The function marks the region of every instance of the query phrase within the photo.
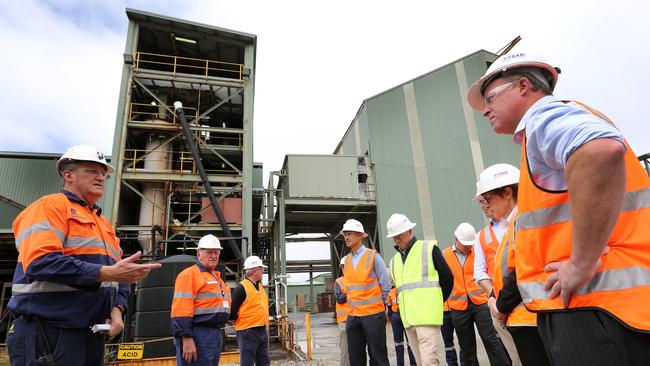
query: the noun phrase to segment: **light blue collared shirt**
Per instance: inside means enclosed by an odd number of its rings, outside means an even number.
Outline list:
[[[369,276],[376,278],[380,286],[384,303],[386,300],[387,296],[391,289],[387,268],[383,259],[379,253],[375,254],[374,266],[373,270]],[[356,252],[353,251],[349,254],[352,258],[353,267],[355,270],[361,258],[367,249],[363,244]]]
[[[602,138],[611,138],[619,141],[624,144],[624,137],[618,129],[606,121],[596,116],[581,106],[575,103],[564,103],[551,95],[542,98],[532,105],[524,115],[516,129],[512,140],[521,145],[524,132],[526,136],[526,145],[529,167],[536,184],[542,188],[553,191],[563,191],[568,189],[564,170],[568,159],[575,150],[591,140]]]

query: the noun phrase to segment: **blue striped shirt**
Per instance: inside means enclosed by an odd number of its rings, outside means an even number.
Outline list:
[[[580,105],[573,103],[565,103],[551,95],[542,98],[532,105],[524,115],[516,129],[512,140],[521,145],[524,132],[526,136],[526,146],[529,168],[532,173],[532,177],[536,184],[542,188],[554,191],[563,191],[567,189],[567,184],[564,170],[569,157],[581,146],[594,139],[611,138],[624,143],[624,138],[622,134],[617,128],[606,121],[596,116]]]

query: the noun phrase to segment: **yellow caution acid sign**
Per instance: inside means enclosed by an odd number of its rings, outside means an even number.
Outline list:
[[[125,360],[142,359],[143,357],[144,343],[123,343],[119,345],[117,357],[118,360]]]

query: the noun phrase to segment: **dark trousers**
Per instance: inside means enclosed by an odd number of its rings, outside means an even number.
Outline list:
[[[189,363],[183,359],[183,343],[181,338],[177,337],[174,341],[176,349],[176,361],[177,366],[214,366],[219,364],[223,343],[223,329],[195,326],[193,326],[192,331],[197,353],[197,361]]]
[[[89,327],[77,328],[61,328],[50,326],[41,322],[42,327],[56,366],[100,366],[104,364],[104,334],[92,333]],[[36,365],[44,365],[43,361],[37,361],[45,352],[45,347],[38,322],[34,319],[21,316],[13,321],[7,336],[7,344],[10,361],[12,366]]]
[[[417,366],[416,362],[415,357],[412,352],[410,345],[405,340],[405,332],[401,318],[398,312],[393,312],[389,309],[389,315],[391,323],[393,333],[393,337],[396,351],[397,366],[404,366],[404,346],[406,342],[408,351],[409,361],[410,366]]]
[[[510,362],[504,347],[498,337],[493,325],[489,309],[487,304],[476,305],[470,302],[466,311],[461,311],[451,310],[453,325],[458,337],[463,356],[462,358],[466,366],[472,366],[479,365],[476,350],[476,340],[474,326],[477,328],[487,353],[491,366],[509,366]]]
[[[458,358],[455,347],[454,340],[454,330],[452,320],[452,316],[450,311],[445,311],[443,314],[443,323],[441,327],[441,332],[443,339],[445,347],[446,362],[448,366],[458,366]],[[462,348],[460,354],[460,365],[464,366]]]
[[[386,343],[386,316],[384,312],[366,316],[348,316],[346,323],[346,331],[349,357],[351,366],[367,366],[366,349],[367,346],[370,359],[370,366],[389,366]]]
[[[266,366],[270,365],[269,350],[269,339],[267,327],[262,326],[237,331],[236,337],[240,353],[240,366],[250,366],[254,365],[259,366]]]
[[[650,365],[650,333],[643,333],[629,329],[611,315],[600,310],[587,309],[563,312],[538,313],[538,330],[548,352],[551,363],[555,366],[562,366],[566,365],[577,366],[587,365],[592,366],[624,366],[632,365],[637,366]],[[645,304],[638,304],[638,306],[648,306]]]
[[[512,336],[519,356],[523,366],[550,366],[551,364],[548,358],[546,350],[536,327],[528,326],[517,326],[513,327],[506,327]]]

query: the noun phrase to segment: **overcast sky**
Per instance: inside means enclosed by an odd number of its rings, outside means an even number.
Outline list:
[[[263,163],[265,171],[280,169],[284,155],[291,153],[332,153],[364,99],[481,49],[495,52],[519,34],[524,37],[515,50],[532,50],[545,54],[551,63],[563,68],[555,94],[560,97],[580,100],[610,116],[624,132],[637,155],[650,151],[650,125],[646,118],[650,83],[649,6],[645,1],[555,1],[535,2],[513,1],[303,1],[89,1],[85,0],[6,1],[0,14],[0,98],[4,106],[0,119],[0,150],[19,151],[60,152],[70,145],[90,143],[109,153],[112,145],[127,27],[125,6],[258,35],[256,88],[254,118],[254,160]]]

